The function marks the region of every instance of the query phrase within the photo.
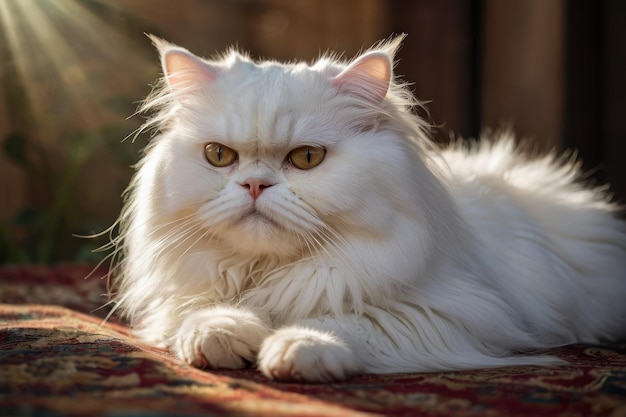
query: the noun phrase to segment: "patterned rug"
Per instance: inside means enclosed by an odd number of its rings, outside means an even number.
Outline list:
[[[96,276],[84,279],[91,269],[78,266],[54,267],[0,267],[0,416],[218,416],[229,415],[252,416],[462,416],[626,416],[626,346],[570,346],[554,353],[569,362],[570,366],[555,368],[521,367],[465,372],[415,374],[365,375],[354,377],[343,383],[319,385],[270,382],[254,369],[235,371],[205,372],[182,365],[166,352],[140,344],[124,325],[114,322],[101,323],[106,311],[98,308],[106,301],[103,281]]]

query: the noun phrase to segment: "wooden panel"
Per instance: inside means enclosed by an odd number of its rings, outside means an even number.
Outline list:
[[[473,59],[476,52],[476,43],[477,39],[475,30],[477,2],[458,0],[399,0],[390,2],[391,30],[397,33],[406,32],[408,36],[399,55],[398,73],[403,74],[406,81],[413,83],[414,94],[422,101],[426,101],[432,121],[439,126],[436,133],[439,138],[447,138],[450,132],[464,136],[475,136],[477,132],[477,108],[472,105],[476,100],[476,63]]]
[[[562,125],[563,21],[563,0],[528,0],[520,2],[509,2],[497,0],[484,0],[484,70],[482,79],[483,91],[482,107],[483,111],[482,126],[496,128],[506,124],[511,125],[517,134],[526,137],[533,138],[540,148],[549,149],[561,144]]]
[[[626,203],[626,164],[625,160],[626,152],[626,124],[624,116],[625,112],[624,100],[626,96],[626,2],[619,0],[607,0],[604,12],[605,19],[603,27],[603,37],[605,57],[603,61],[605,65],[600,78],[604,81],[602,106],[604,110],[602,123],[605,137],[605,142],[602,156],[606,172],[606,180],[610,181],[613,190],[622,203]]]
[[[603,82],[601,78],[602,52],[600,48],[601,42],[602,11],[599,2],[573,1],[568,4],[567,13],[567,40],[565,52],[566,66],[568,70],[565,76],[565,90],[564,139],[567,146],[578,150],[583,158],[587,168],[597,168],[602,163],[602,110],[601,106]]]
[[[567,11],[566,83],[565,128],[565,139],[567,146],[576,149],[584,162],[584,169],[590,172],[598,182],[612,184],[612,190],[622,202],[626,201],[626,167],[624,163],[626,152],[626,125],[624,121],[624,96],[626,96],[626,53],[626,3],[618,0],[611,0],[600,2],[581,1],[569,1]]]
[[[290,61],[297,59],[309,61],[330,50],[341,54],[345,53],[345,58],[351,58],[360,50],[367,48],[380,39],[388,36],[385,30],[387,4],[382,0],[344,0],[339,2],[332,0],[307,1],[299,0],[269,0],[264,2],[249,3],[245,9],[246,28],[245,43],[257,55],[274,59]]]

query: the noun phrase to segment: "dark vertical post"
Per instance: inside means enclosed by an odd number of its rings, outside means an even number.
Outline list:
[[[408,37],[399,54],[400,62],[396,71],[403,75],[405,80],[413,84],[413,89],[417,98],[426,102],[431,120],[437,127],[434,132],[436,138],[446,141],[451,133],[463,137],[476,136],[480,120],[479,97],[477,57],[479,49],[477,38],[481,1],[447,0],[396,0],[389,2],[390,12],[390,30],[396,33],[407,33]]]

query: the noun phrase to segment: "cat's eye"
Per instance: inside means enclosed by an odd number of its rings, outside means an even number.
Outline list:
[[[231,165],[236,161],[238,156],[236,151],[226,146],[219,143],[208,143],[205,147],[205,156],[208,162],[212,165],[216,167],[225,167]]]
[[[324,160],[325,154],[325,149],[313,146],[302,146],[291,151],[288,156],[289,162],[298,169],[307,170],[311,169],[319,165]]]

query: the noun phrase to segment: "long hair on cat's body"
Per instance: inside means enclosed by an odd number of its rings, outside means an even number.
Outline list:
[[[580,186],[577,164],[550,156],[530,159],[517,149],[511,135],[504,133],[470,146],[458,143],[442,149],[429,143],[427,124],[411,111],[418,104],[405,85],[394,78],[391,66],[400,38],[378,45],[349,63],[325,56],[312,65],[255,62],[233,50],[218,60],[204,61],[184,49],[153,38],[160,52],[165,78],[142,108],[153,114],[142,130],[156,129],[128,189],[116,246],[124,256],[118,267],[116,302],[143,340],[168,348],[185,361],[199,367],[241,367],[252,361],[270,378],[316,381],[339,379],[356,372],[411,372],[560,362],[539,351],[576,342],[593,343],[626,335],[626,228],[602,190]],[[296,169],[289,153],[304,146],[324,150],[322,163],[309,169]],[[237,154],[229,166],[213,167],[205,157],[205,147],[213,142]]]

